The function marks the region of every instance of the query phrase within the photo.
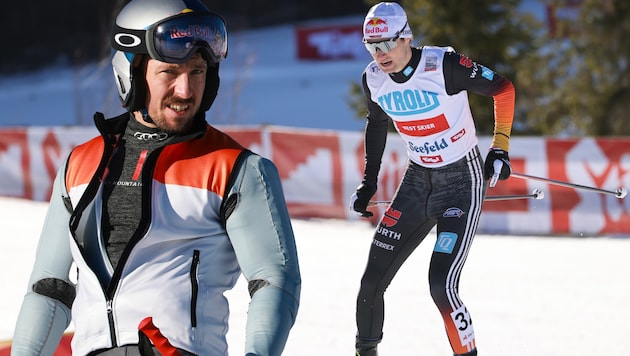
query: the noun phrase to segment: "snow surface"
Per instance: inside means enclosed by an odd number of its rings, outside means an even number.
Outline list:
[[[627,254],[630,249],[630,238],[595,237],[587,238],[478,235],[470,253],[461,281],[460,292],[473,318],[480,355],[541,356],[604,356],[627,355],[627,337],[630,331],[630,316]],[[363,221],[353,222],[329,220],[294,220],[293,224],[299,255],[303,284],[300,310],[283,355],[293,356],[352,355],[355,331],[354,316],[355,299],[373,232],[372,226]],[[427,278],[429,257],[435,240],[435,234],[431,233],[402,268],[386,292],[386,316],[383,341],[380,348],[381,355],[419,355],[428,356],[451,355],[441,319],[429,296]],[[10,339],[33,262],[38,237],[46,210],[47,203],[0,197],[0,231],[4,232],[0,244],[0,279],[3,284],[0,306],[0,340]],[[228,295],[232,310],[228,338],[231,356],[242,354],[248,297],[246,285],[242,279]]]

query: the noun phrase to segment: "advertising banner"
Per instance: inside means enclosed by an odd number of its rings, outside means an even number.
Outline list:
[[[262,127],[219,127],[251,150],[272,160],[278,168],[290,214],[296,218],[308,218],[359,219],[358,215],[349,209],[350,197],[360,182],[363,174],[363,132],[333,131],[268,126]],[[487,191],[489,196],[526,195],[539,188],[544,194],[544,199],[525,199],[490,201],[485,202],[479,232],[546,235],[571,235],[584,236],[630,234],[630,198],[621,199],[615,196],[582,189],[569,188],[535,180],[512,177]],[[562,139],[531,137],[513,137],[511,141],[510,155],[513,172],[613,191],[618,188],[630,186],[630,138],[596,138]],[[96,129],[89,127],[31,127],[0,130],[0,196],[14,197],[46,202],[50,196],[52,183],[57,169],[74,146],[96,135]],[[392,198],[408,162],[402,142],[397,134],[391,134],[386,147],[379,176],[379,185],[374,200],[387,201]],[[479,148],[484,152],[490,144],[490,137],[481,137]],[[384,212],[385,206],[373,207],[376,212],[373,222]]]

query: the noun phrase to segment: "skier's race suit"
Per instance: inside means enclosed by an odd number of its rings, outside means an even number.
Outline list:
[[[369,64],[363,73],[363,84],[368,103],[368,113],[365,134],[365,163],[364,182],[376,187],[390,119],[404,143],[408,154],[408,166],[390,205],[382,216],[375,232],[357,299],[357,342],[379,342],[383,336],[384,306],[384,292],[399,269],[414,250],[437,224],[437,236],[429,267],[430,293],[442,316],[450,344],[456,355],[476,352],[475,338],[471,317],[458,292],[460,276],[476,232],[486,191],[483,168],[483,159],[477,145],[478,139],[468,100],[468,92],[495,97],[495,125],[493,146],[508,151],[514,106],[514,88],[511,82],[502,76],[448,47],[412,48],[412,58],[402,73],[385,74],[374,61]],[[409,302],[413,303],[413,296],[409,296]]]

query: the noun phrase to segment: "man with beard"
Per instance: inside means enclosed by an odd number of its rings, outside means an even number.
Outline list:
[[[110,119],[95,113],[95,123],[101,135],[73,149],[57,174],[34,265],[15,329],[11,355],[52,355],[71,320],[74,324],[73,355],[227,355],[228,303],[223,293],[233,287],[242,272],[246,279],[251,299],[248,310],[245,355],[280,355],[296,318],[300,296],[301,282],[294,237],[277,169],[272,162],[253,153],[205,121],[205,114],[215,99],[219,85],[218,64],[227,56],[227,33],[223,19],[197,0],[132,0],[118,14],[112,34],[114,75],[126,113]],[[77,285],[68,277],[76,264]]]

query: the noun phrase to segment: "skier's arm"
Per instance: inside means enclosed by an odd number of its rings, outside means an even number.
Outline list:
[[[472,60],[461,54],[454,52],[449,52],[445,54],[444,63],[444,72],[447,94],[454,94],[462,90],[466,90],[478,94],[486,96],[492,96],[494,100],[494,116],[495,122],[492,142],[491,147],[499,148],[505,151],[509,151],[509,142],[514,114],[515,96],[515,90],[511,81],[490,69]]]
[[[370,199],[373,197],[377,190],[378,176],[386,143],[389,120],[389,116],[372,100],[366,77],[366,71],[362,76],[363,90],[366,98],[367,108],[368,109],[364,140],[364,147],[365,157],[363,179],[351,198],[350,204],[350,208],[363,217],[368,218],[373,216],[373,213],[367,210]]]
[[[257,155],[250,154],[238,169],[237,178],[224,203],[226,214],[226,228],[236,254],[242,272],[247,281],[251,299],[248,310],[245,355],[261,355],[272,356],[281,354],[298,311],[301,283],[297,252],[292,228],[278,172],[274,164],[270,161]]]
[[[75,294],[74,286],[68,278],[72,260],[69,244],[69,220],[70,214],[64,203],[65,189],[64,175],[65,169],[65,164],[58,172],[53,185],[52,195],[40,237],[36,253],[35,262],[28,284],[28,288],[19,313],[13,337],[11,352],[11,356],[26,355],[52,355],[56,349],[63,334],[71,320],[71,307]]]
[[[389,117],[378,104],[372,101],[369,89],[367,85],[365,72],[362,79],[364,93],[366,98],[368,111],[367,116],[367,120],[365,130],[365,163],[363,183],[372,186],[375,190],[377,186],[377,180],[383,154],[385,149],[389,123]]]

